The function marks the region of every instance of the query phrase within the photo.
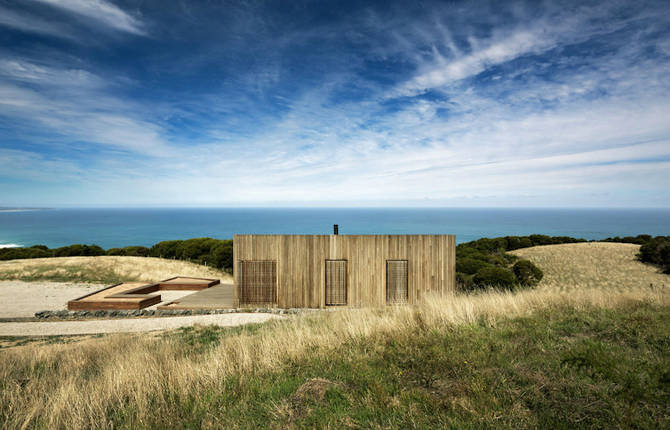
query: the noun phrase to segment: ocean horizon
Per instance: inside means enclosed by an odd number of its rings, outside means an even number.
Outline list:
[[[0,210],[0,247],[45,245],[53,248],[77,243],[96,244],[104,248],[119,247],[134,245],[149,246],[164,240],[210,237],[229,240],[235,234],[331,234],[333,224],[338,224],[340,234],[456,234],[457,244],[481,238],[514,235],[545,234],[552,236],[567,236],[595,240],[618,236],[634,236],[639,234],[670,235],[670,209],[564,209],[492,208],[96,208],[16,209]]]

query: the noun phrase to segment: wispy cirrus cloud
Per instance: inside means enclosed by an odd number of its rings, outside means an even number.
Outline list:
[[[70,28],[66,25],[41,18],[37,16],[32,16],[25,12],[16,11],[5,7],[0,6],[0,26],[2,26],[27,32],[53,36],[66,39],[75,40],[75,37]]]
[[[586,4],[575,7],[540,9],[542,13],[522,7],[511,8],[512,18],[507,22],[499,22],[481,35],[481,31],[471,30],[472,34],[455,34],[438,19],[417,31],[400,30],[408,52],[407,57],[415,63],[417,72],[390,92],[389,97],[418,95],[433,89],[437,89],[467,78],[472,78],[486,71],[508,64],[522,58],[536,58],[555,49],[561,49],[615,32],[637,21],[649,18],[649,12],[643,8],[633,11],[620,1],[601,4]],[[414,54],[424,49],[425,54],[419,57]],[[558,51],[555,58],[561,58],[564,54]],[[460,43],[455,42],[460,38]]]
[[[128,13],[109,1],[103,0],[33,0],[74,13],[82,17],[90,19],[113,29],[139,35],[147,35],[146,30],[144,25],[139,18]]]
[[[488,7],[434,4],[429,11],[397,6],[398,14],[374,6],[331,22],[314,23],[317,16],[302,8],[287,11],[237,5],[234,12],[190,3],[186,12],[171,4],[163,17],[155,5],[141,11],[170,39],[144,48],[117,41],[104,49],[77,47],[89,56],[45,59],[31,51],[7,52],[0,64],[0,146],[12,159],[36,166],[30,173],[12,172],[13,177],[45,184],[51,174],[65,178],[77,194],[70,204],[311,205],[400,205],[669,206],[670,126],[667,122],[670,102],[667,5],[649,1],[633,9],[625,4],[574,3],[559,7],[548,4],[494,2]],[[47,205],[56,193],[33,187],[37,201]],[[5,191],[0,197],[18,202],[16,192]],[[49,172],[43,179],[36,171]]]
[[[0,105],[4,117],[15,118],[14,133],[23,133],[18,124],[24,123],[28,130],[36,123],[51,134],[51,142],[75,141],[79,144],[100,145],[113,149],[127,151],[138,154],[167,155],[170,151],[161,135],[160,126],[143,117],[138,105],[115,95],[117,87],[114,81],[79,68],[64,68],[31,62],[24,59],[0,60]]]

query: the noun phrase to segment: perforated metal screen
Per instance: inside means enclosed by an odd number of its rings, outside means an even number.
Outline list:
[[[326,260],[326,305],[347,305],[347,260]]]
[[[407,260],[387,260],[386,267],[387,271],[386,275],[387,283],[386,295],[387,303],[391,304],[398,303],[407,303],[408,299],[408,264]]]
[[[277,298],[277,276],[276,261],[241,261],[239,266],[240,272],[239,283],[239,299],[240,303],[249,304],[276,304]]]

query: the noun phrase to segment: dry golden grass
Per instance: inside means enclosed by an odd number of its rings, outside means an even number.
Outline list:
[[[516,250],[510,253],[530,260],[543,270],[544,277],[537,288],[566,291],[587,288],[594,288],[623,291],[651,285],[658,287],[665,286],[670,288],[670,276],[663,274],[653,266],[641,263],[635,259],[640,245],[617,243],[593,242],[595,243],[583,243],[541,246]]]
[[[0,262],[0,280],[22,280],[35,281],[39,280],[93,282],[156,281],[179,275],[193,277],[215,278],[230,282],[233,278],[223,271],[184,261],[146,257],[112,256],[99,256],[95,257],[66,257],[13,260]]]
[[[670,296],[666,290],[646,286],[620,291],[590,288],[567,294],[546,289],[509,293],[496,292],[431,300],[422,305],[340,311],[298,316],[283,321],[268,323],[257,331],[224,337],[218,346],[201,355],[188,354],[189,346],[172,338],[141,335],[117,335],[67,344],[21,346],[0,354],[0,379],[5,387],[0,393],[0,404],[8,427],[16,428],[36,425],[53,428],[110,427],[105,418],[109,412],[124,405],[132,405],[139,422],[150,416],[154,408],[169,410],[175,398],[184,400],[204,392],[216,392],[225,376],[275,368],[288,360],[329,353],[347,341],[355,341],[377,335],[394,335],[421,325],[434,328],[484,321],[493,326],[499,318],[527,315],[556,305],[568,305],[576,308],[613,307],[636,300],[670,306]]]
[[[514,293],[495,292],[431,299],[417,306],[402,306],[379,309],[356,309],[301,315],[264,325],[259,330],[223,337],[217,347],[201,354],[189,354],[190,346],[171,337],[144,335],[115,335],[97,339],[87,339],[77,343],[48,345],[28,344],[0,353],[0,409],[7,427],[16,428],[36,426],[53,428],[112,427],[108,419],[111,411],[132,405],[133,420],[128,427],[141,426],[156,409],[166,411],[204,393],[215,393],[226,388],[221,385],[226,376],[271,369],[291,361],[331,353],[345,342],[356,341],[378,335],[392,335],[423,326],[435,328],[479,322],[493,326],[503,317],[525,316],[556,306],[568,306],[579,309],[587,309],[594,306],[612,308],[633,302],[644,302],[666,306],[670,305],[670,289],[659,286],[664,282],[648,281],[656,278],[652,269],[630,261],[636,250],[629,246],[590,245],[560,246],[523,250],[523,254],[537,262],[547,275],[541,288]],[[585,267],[581,259],[593,258],[591,262],[599,269]],[[634,277],[626,272],[631,267],[646,276]],[[616,288],[623,281],[626,288]],[[579,288],[570,287],[574,281]]]

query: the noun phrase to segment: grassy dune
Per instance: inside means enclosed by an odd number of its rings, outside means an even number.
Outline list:
[[[178,275],[198,277],[217,278],[223,280],[231,280],[231,276],[223,271],[184,261],[146,257],[108,256],[99,256],[95,257],[66,257],[0,261],[0,280],[44,281],[109,283],[125,281],[154,281]]]
[[[611,290],[624,291],[642,286],[649,286],[670,288],[670,276],[661,273],[659,269],[653,266],[641,263],[635,258],[641,246],[632,244],[594,242],[596,243],[583,243],[541,246],[516,250],[509,253],[531,260],[543,270],[544,276],[537,288],[544,289],[567,291],[586,288],[599,288]]]
[[[301,315],[278,322],[233,329],[203,327],[152,335],[114,335],[65,344],[28,345],[0,351],[0,427],[78,428],[82,427],[297,428],[329,427],[384,428],[472,427],[542,428],[663,427],[670,417],[670,294],[667,288],[630,284],[624,289],[596,285],[570,289],[571,285],[549,284],[538,289],[511,293],[492,292],[427,301],[419,306],[350,310]],[[569,251],[555,247],[561,255]]]

